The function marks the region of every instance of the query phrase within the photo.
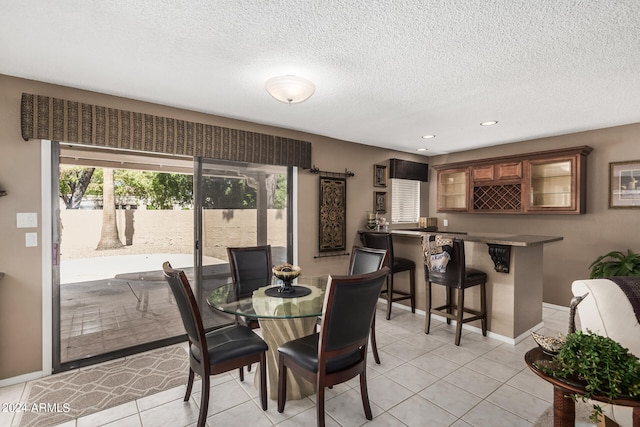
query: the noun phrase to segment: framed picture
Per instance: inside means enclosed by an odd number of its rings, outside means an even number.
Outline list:
[[[610,171],[609,208],[640,208],[640,159],[635,161],[615,162],[610,163]]]
[[[386,213],[386,192],[376,192],[378,191],[374,192],[374,211],[378,213]]]
[[[386,187],[387,185],[387,168],[385,165],[381,165],[375,164],[374,167],[374,187]]]

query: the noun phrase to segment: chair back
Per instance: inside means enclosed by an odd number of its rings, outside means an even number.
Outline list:
[[[361,235],[361,239],[365,247],[380,249],[384,249],[388,251],[387,265],[391,268],[393,264],[394,256],[392,236],[391,233],[371,232],[363,232]]]
[[[367,344],[378,298],[386,278],[390,271],[389,267],[385,267],[374,272],[347,276],[330,276],[326,287],[320,336],[319,353],[319,360],[326,360],[321,353],[325,353],[327,357],[331,357],[333,352],[348,351],[354,351]]]
[[[190,344],[194,345],[201,350],[205,341],[205,334],[201,316],[194,296],[190,285],[184,271],[173,269],[169,262],[164,262],[163,267],[164,275],[175,298]]]
[[[229,260],[232,279],[235,286],[237,298],[249,296],[258,288],[266,286],[270,283],[272,274],[272,258],[270,245],[246,247],[228,247],[227,250]]]
[[[368,273],[379,270],[387,264],[388,251],[385,249],[381,249],[365,247],[353,247],[348,272],[349,275]]]
[[[425,276],[427,280],[433,283],[456,288],[465,288],[466,269],[465,258],[464,241],[461,239],[454,238],[449,260],[446,267],[446,271],[444,272],[429,271],[425,264]]]

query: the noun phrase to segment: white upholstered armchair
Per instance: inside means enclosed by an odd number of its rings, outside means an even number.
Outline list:
[[[572,292],[574,296],[589,294],[577,307],[580,328],[584,331],[589,330],[594,333],[608,337],[618,342],[636,356],[640,356],[640,324],[639,320],[640,314],[636,315],[633,304],[628,296],[622,288],[612,280],[608,279],[585,279],[572,282]],[[622,426],[632,426],[631,408],[607,405],[603,406],[604,412]]]

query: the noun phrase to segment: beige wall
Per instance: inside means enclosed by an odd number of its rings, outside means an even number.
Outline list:
[[[392,157],[418,161],[427,161],[425,157],[376,148],[288,130],[259,125],[74,89],[0,75],[0,186],[8,191],[8,196],[0,198],[0,270],[7,274],[0,284],[0,380],[42,370],[42,265],[41,248],[25,248],[25,231],[37,231],[41,239],[42,225],[40,190],[40,144],[36,141],[24,142],[20,135],[20,99],[22,91],[118,108],[306,140],[312,143],[312,162],[322,170],[341,172],[347,169],[355,173],[355,177],[347,179],[347,249],[357,242],[357,230],[364,226],[365,212],[373,207],[373,163],[385,163]],[[564,235],[564,242],[547,245],[544,251],[544,301],[567,306],[571,280],[588,276],[587,266],[597,256],[610,250],[631,248],[640,251],[637,236],[640,210],[607,210],[608,162],[640,158],[637,142],[640,138],[640,124],[631,125],[435,157],[428,160],[431,165],[435,164],[579,145],[589,145],[595,148],[588,161],[588,214],[579,216],[543,215],[526,216],[450,214],[437,216],[450,219],[450,228],[459,230],[556,235]],[[318,176],[301,169],[299,173],[298,205],[299,264],[309,274],[342,273],[347,269],[348,257],[314,258],[318,253]],[[39,224],[36,230],[16,229],[17,212],[38,212]],[[429,212],[435,215],[435,175],[431,169],[431,181],[429,185]],[[44,334],[52,333],[46,327]]]

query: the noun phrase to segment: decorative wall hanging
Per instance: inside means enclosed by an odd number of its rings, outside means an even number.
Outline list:
[[[322,254],[313,257],[316,258],[350,255],[345,251],[346,247],[346,179],[356,175],[346,169],[343,173],[337,172],[320,171],[314,164],[309,172],[320,175],[319,202],[319,250]]]
[[[320,204],[319,227],[319,248],[320,252],[333,251],[344,251],[346,248],[346,178],[320,176]]]
[[[610,163],[609,198],[609,208],[640,208],[640,159],[634,161],[630,161]]]

